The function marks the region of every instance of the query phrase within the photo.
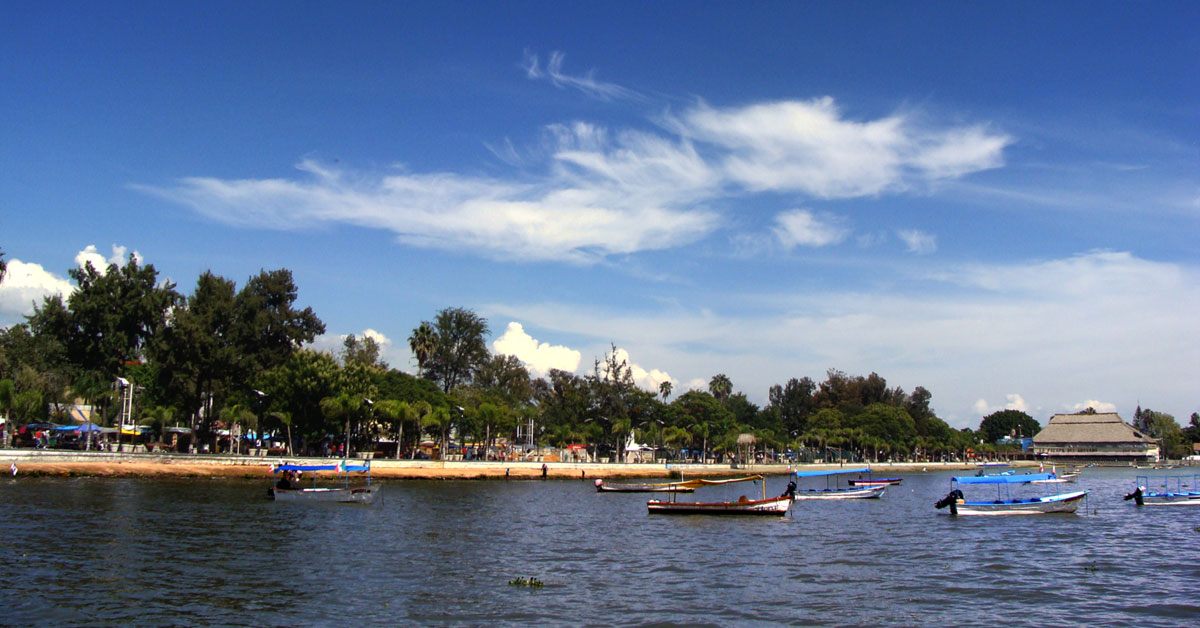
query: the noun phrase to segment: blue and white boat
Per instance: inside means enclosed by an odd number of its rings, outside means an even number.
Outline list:
[[[825,488],[813,488],[797,489],[794,494],[794,500],[832,500],[855,499],[872,499],[881,497],[886,491],[887,485],[875,485],[851,486],[843,488],[839,486],[840,476],[870,474],[871,470],[868,466],[863,468],[804,471],[797,471],[793,474],[798,478],[825,478],[826,482]]]
[[[1036,474],[951,477],[952,491],[934,505],[938,509],[949,507],[950,514],[955,516],[998,515],[1022,515],[1076,512],[1088,492],[1087,490],[1043,496],[1025,497],[1012,497],[1010,487],[1026,485],[1052,479],[1054,475],[1047,473]],[[997,497],[993,500],[966,500],[961,485],[996,485]]]
[[[349,464],[344,460],[336,464],[314,465],[304,465],[287,463],[276,465],[272,468],[273,474],[279,478],[268,490],[269,496],[276,501],[295,502],[321,502],[371,504],[380,493],[381,485],[372,482],[370,474],[370,461],[366,461],[362,464]],[[322,472],[332,472],[337,475],[333,485],[318,485],[318,478]],[[301,476],[305,473],[311,473],[311,486],[306,486]],[[361,474],[361,480],[352,480],[352,474]]]
[[[1135,491],[1123,497],[1126,501],[1133,500],[1137,506],[1163,506],[1186,505],[1200,505],[1200,475],[1177,475],[1173,476],[1137,476],[1135,483]]]

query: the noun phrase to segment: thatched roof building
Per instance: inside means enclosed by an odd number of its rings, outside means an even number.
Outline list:
[[[1037,456],[1062,459],[1131,462],[1157,460],[1159,456],[1159,444],[1155,439],[1139,431],[1124,421],[1115,413],[1083,413],[1079,414],[1057,414],[1052,417],[1046,427],[1033,437],[1033,451]]]

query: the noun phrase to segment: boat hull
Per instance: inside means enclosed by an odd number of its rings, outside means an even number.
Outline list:
[[[274,487],[270,488],[270,495],[274,500],[282,502],[307,502],[372,504],[379,494],[382,486],[378,483],[366,486],[350,487],[283,489]]]
[[[694,493],[695,487],[677,486],[649,485],[616,485],[602,484],[596,486],[597,492],[632,493]]]
[[[1006,516],[1062,513],[1066,514],[1075,513],[1086,495],[1086,491],[1075,492],[1037,498],[1012,500],[982,501],[967,501],[956,505],[951,514],[959,516]]]
[[[1143,495],[1141,505],[1146,506],[1200,506],[1200,492],[1192,492],[1188,493],[1159,494],[1149,493]]]
[[[881,478],[879,479],[865,479],[849,480],[848,483],[851,486],[858,486],[862,487],[869,486],[888,486],[901,484],[903,478]]]
[[[786,514],[792,502],[791,498],[786,496],[760,500],[751,500],[731,502],[674,502],[651,500],[647,502],[648,512],[652,514],[701,515],[743,515],[780,516]]]
[[[883,486],[869,486],[846,489],[829,489],[821,490],[817,489],[801,490],[797,491],[794,498],[798,501],[805,500],[835,500],[858,499],[878,499],[885,493],[887,486]]]

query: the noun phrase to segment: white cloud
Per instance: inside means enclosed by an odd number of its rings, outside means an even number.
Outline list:
[[[666,372],[658,369],[652,369],[648,370],[631,360],[628,351],[620,347],[606,355],[606,359],[611,356],[616,358],[617,362],[627,364],[634,383],[642,389],[657,393],[661,384],[668,381],[674,383],[674,379]],[[603,367],[606,362],[602,364],[602,369],[607,367]]]
[[[124,266],[128,259],[128,250],[125,246],[113,244],[110,257],[106,258],[100,253],[95,245],[90,244],[76,254],[74,261],[79,268],[83,268],[89,262],[100,276],[106,273],[109,265]],[[143,258],[139,252],[135,251],[131,255],[139,264],[143,264]]]
[[[67,298],[76,288],[68,279],[60,277],[46,270],[40,264],[24,262],[19,259],[13,258],[7,262],[7,272],[4,279],[0,284],[0,326],[21,322],[22,318],[33,313],[35,305],[40,305],[45,297],[57,294]]]
[[[543,175],[492,178],[454,173],[347,172],[313,160],[301,161],[295,178],[257,179],[184,178],[171,185],[131,187],[188,206],[209,217],[235,226],[290,230],[339,223],[391,231],[402,244],[467,252],[492,258],[592,263],[611,256],[682,247],[707,237],[726,222],[716,209],[725,199],[751,192],[802,192],[821,199],[880,195],[1000,165],[1008,138],[981,128],[926,128],[902,113],[864,122],[845,119],[830,97],[811,101],[783,101],[722,109],[699,104],[664,122],[655,133],[631,129],[611,130],[583,121],[545,126],[549,155]],[[840,241],[849,234],[834,221],[795,209],[781,214],[778,232],[786,245],[820,246]],[[561,74],[561,56],[553,56],[545,69],[530,55],[525,62],[528,75],[600,94],[618,92],[606,84]],[[488,148],[502,161],[524,165],[526,159],[505,139],[506,145]]]
[[[292,230],[327,223],[345,223],[392,231],[401,243],[430,248],[467,249],[495,258],[533,260],[560,260],[587,264],[608,255],[669,248],[697,240],[716,227],[716,216],[708,211],[678,209],[669,190],[671,179],[662,180],[658,188],[639,188],[628,194],[613,180],[574,185],[565,175],[548,184],[531,185],[446,174],[410,175],[348,176],[315,162],[305,160],[297,167],[310,177],[306,180],[226,180],[198,177],[186,178],[173,188],[135,187],[189,206],[212,218],[239,226]],[[582,156],[567,156],[579,162]]]
[[[1112,403],[1095,400],[1089,400],[1074,404],[1069,407],[1074,411],[1077,412],[1091,408],[1099,412],[1106,413],[1117,412],[1117,406]]]
[[[934,253],[937,249],[937,241],[936,236],[916,229],[898,230],[896,235],[905,243],[907,251],[913,253],[920,255]]]
[[[368,328],[363,330],[360,336],[364,338],[370,338],[382,349],[390,346],[392,342],[390,338],[378,331],[370,328]]]
[[[568,347],[539,342],[530,336],[519,322],[510,322],[503,334],[491,343],[495,353],[515,356],[522,361],[534,376],[545,376],[552,368],[574,373],[579,368],[581,353]]]
[[[819,218],[810,211],[803,209],[795,209],[777,215],[774,231],[780,242],[789,249],[799,246],[821,247],[842,242],[850,232],[840,225],[840,220],[833,217]]]
[[[685,382],[723,371],[756,402],[764,403],[768,387],[798,376],[821,380],[827,368],[837,368],[853,374],[878,373],[909,391],[920,384],[934,393],[933,407],[955,426],[978,427],[977,400],[1003,396],[1006,405],[1024,409],[1044,424],[1039,408],[1069,408],[1075,401],[1102,389],[1112,404],[1130,414],[1137,401],[1182,417],[1194,410],[1195,393],[1188,383],[1200,380],[1200,335],[1196,334],[1195,312],[1200,311],[1200,267],[1146,260],[1124,252],[1093,252],[1060,259],[1011,264],[952,266],[874,291],[813,290],[801,293],[745,294],[726,297],[725,311],[681,309],[677,306],[646,314],[608,311],[595,305],[489,306],[488,310],[520,317],[534,325],[604,342],[612,338]]]
[[[1013,393],[1006,395],[1007,402],[1005,405],[1005,409],[1010,410],[1015,410],[1023,412],[1029,411],[1028,405],[1021,395]]]
[[[552,51],[543,69],[537,54],[526,51],[522,64],[528,78],[532,80],[547,80],[556,87],[575,89],[585,94],[605,101],[617,99],[642,99],[638,93],[627,88],[611,83],[602,82],[596,79],[593,70],[582,76],[572,76],[561,71],[566,55],[558,51]]]
[[[755,104],[738,108],[717,109],[702,105],[685,112],[675,124],[683,134],[718,146],[728,151],[722,163],[728,177],[751,190],[801,191],[819,198],[842,198],[874,195],[903,189],[915,183],[956,177],[1003,164],[1002,151],[1011,141],[1006,135],[986,133],[982,127],[938,129],[920,127],[914,119],[899,113],[867,122],[845,119],[832,98],[826,97],[807,101],[781,101]]]

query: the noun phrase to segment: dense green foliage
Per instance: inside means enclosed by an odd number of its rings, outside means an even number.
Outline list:
[[[798,459],[934,459],[997,451],[996,439],[1010,435],[1033,436],[1040,425],[1024,412],[1002,411],[983,417],[979,431],[953,429],[933,412],[931,392],[919,385],[909,393],[873,372],[863,377],[829,369],[823,382],[804,377],[769,387],[766,406],[755,405],[723,372],[712,376],[706,390],[676,391],[669,381],[650,391],[640,388],[615,346],[584,375],[555,370],[534,379],[518,358],[488,352],[489,322],[468,308],[446,308],[416,326],[407,340],[417,363],[416,377],[390,367],[381,359],[381,347],[370,337],[345,336],[338,355],[306,348],[326,327],[311,309],[297,307],[298,290],[288,270],[261,271],[239,289],[235,282],[206,271],[186,297],[131,255],[125,265],[111,264],[102,272],[89,266],[70,272],[78,287],[68,298],[46,298],[25,323],[0,331],[0,414],[25,420],[58,419],[70,403],[82,401],[97,408],[108,425],[116,416],[117,377],[136,386],[135,420],[161,429],[173,425],[194,427],[200,442],[218,444],[217,434],[230,427],[287,434],[287,441],[308,452],[331,451],[349,437],[352,451],[386,446],[388,455],[414,455],[431,440],[444,455],[452,442],[491,447],[502,440],[512,445],[586,445],[591,455],[614,457],[630,439],[656,447],[671,457],[706,458],[754,452],[791,452]],[[1199,416],[1183,431],[1169,415],[1139,409],[1136,420],[1177,458],[1200,434]]]

